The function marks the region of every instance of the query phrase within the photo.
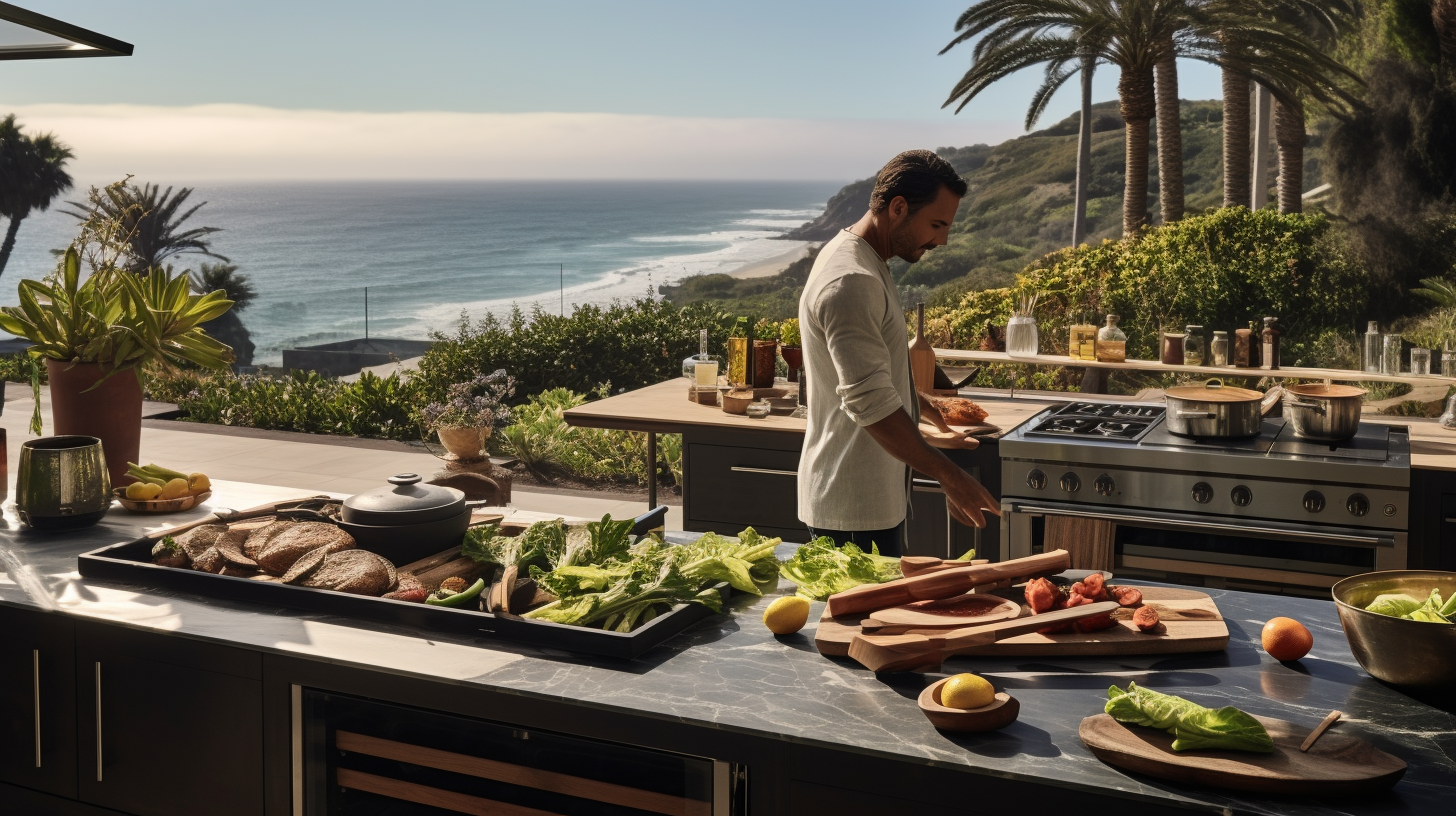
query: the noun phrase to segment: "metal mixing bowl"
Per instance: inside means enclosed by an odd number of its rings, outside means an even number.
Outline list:
[[[1355,575],[1341,580],[1331,588],[1345,635],[1358,662],[1373,677],[1395,685],[1428,690],[1448,690],[1456,684],[1456,624],[1442,624],[1408,620],[1369,612],[1363,608],[1381,594],[1404,593],[1416,598],[1426,598],[1434,587],[1446,598],[1456,591],[1456,573],[1424,570],[1392,570]]]

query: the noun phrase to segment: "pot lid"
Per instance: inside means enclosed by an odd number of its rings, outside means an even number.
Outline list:
[[[424,523],[450,518],[465,511],[465,496],[462,491],[444,486],[423,484],[419,475],[409,473],[392,476],[388,480],[390,486],[382,487],[352,496],[343,501],[343,521],[352,523],[378,525],[394,525]]]
[[[1202,384],[1178,386],[1166,390],[1164,395],[1180,399],[1213,403],[1259,402],[1265,395],[1255,390],[1224,386],[1221,380],[1212,379]]]
[[[1367,390],[1354,386],[1317,383],[1288,386],[1286,390],[1293,394],[1304,397],[1324,397],[1328,398],[1343,397],[1362,397],[1367,394]]]

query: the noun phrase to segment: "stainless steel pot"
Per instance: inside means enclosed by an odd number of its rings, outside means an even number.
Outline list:
[[[1266,400],[1264,394],[1254,390],[1224,386],[1221,380],[1211,379],[1201,385],[1176,386],[1165,391],[1166,414],[1164,423],[1170,432],[1178,435],[1201,438],[1236,438],[1254,436],[1260,434],[1264,412],[1277,400]]]
[[[1353,437],[1358,429],[1365,390],[1354,386],[1342,385],[1306,384],[1287,387],[1284,403],[1286,414],[1298,437],[1318,441],[1340,442]]]

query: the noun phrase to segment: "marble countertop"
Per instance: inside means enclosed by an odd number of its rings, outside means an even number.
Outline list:
[[[921,715],[914,700],[925,684],[945,674],[875,676],[847,659],[826,659],[813,650],[813,629],[776,639],[758,621],[766,599],[736,596],[730,614],[710,618],[636,661],[623,662],[459,637],[175,593],[84,582],[76,572],[76,555],[198,516],[201,510],[158,519],[114,510],[99,526],[66,535],[43,535],[17,529],[12,506],[7,506],[0,544],[0,604],[52,608],[70,616],[425,679],[717,728],[879,757],[1066,788],[1098,791],[1134,800],[1210,813],[1307,814],[1449,813],[1456,803],[1456,717],[1374,681],[1354,662],[1330,602],[1210,590],[1232,633],[1228,650],[1210,654],[1091,658],[954,658],[945,665],[945,672],[977,671],[1021,701],[1020,720],[997,733],[958,735],[937,731]],[[1108,686],[1132,681],[1211,706],[1232,704],[1251,712],[1312,727],[1332,708],[1346,713],[1336,731],[1358,735],[1409,763],[1409,771],[1391,792],[1373,797],[1319,801],[1249,796],[1129,775],[1096,760],[1076,736],[1081,718],[1100,712]],[[1298,618],[1314,632],[1314,651],[1296,664],[1280,664],[1263,653],[1256,641],[1263,622],[1276,614]],[[213,504],[240,508],[302,495],[303,491],[219,482]]]

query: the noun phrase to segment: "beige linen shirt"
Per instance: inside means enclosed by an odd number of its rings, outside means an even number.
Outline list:
[[[799,518],[812,528],[850,531],[887,529],[898,525],[907,517],[909,468],[886,452],[863,427],[879,421],[896,411],[906,411],[913,421],[918,418],[918,406],[911,384],[906,323],[898,294],[885,262],[864,239],[844,230],[823,246],[807,280],[799,307],[804,372],[808,385],[808,418],[798,477]]]

